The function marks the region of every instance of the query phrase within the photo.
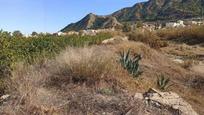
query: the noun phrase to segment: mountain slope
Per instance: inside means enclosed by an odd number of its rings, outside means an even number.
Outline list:
[[[113,27],[117,26],[121,26],[121,23],[126,22],[134,22],[140,20],[144,21],[161,20],[169,20],[184,19],[188,18],[199,17],[203,15],[204,13],[204,0],[150,0],[147,2],[138,3],[131,7],[124,8],[118,11],[117,11],[110,15],[104,16],[100,16],[93,14],[89,14],[84,18],[80,21],[76,23],[73,23],[61,30],[64,32],[74,30],[76,31],[86,29],[96,29]],[[107,24],[107,22],[109,26],[103,26]]]
[[[116,12],[111,15],[114,16],[120,21],[126,21],[145,20],[168,20],[185,18],[189,18],[201,16],[203,13],[204,4],[204,0],[150,0],[147,2],[139,3],[133,6],[134,7],[125,8]]]
[[[67,31],[74,31],[72,30],[76,31],[80,30],[93,29],[105,28],[109,28],[117,26],[121,26],[123,25],[119,23],[115,17],[109,16],[99,16],[91,13],[86,16],[80,21],[76,23],[73,23],[69,25],[60,31],[66,32]]]

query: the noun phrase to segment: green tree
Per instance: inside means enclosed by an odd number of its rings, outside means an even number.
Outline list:
[[[137,29],[138,28],[143,27],[143,23],[140,21],[139,20],[136,24]]]
[[[15,31],[11,34],[15,37],[19,38],[23,37],[23,34],[18,30]]]
[[[0,30],[0,39],[3,38],[11,38],[11,33],[6,31]]]
[[[31,36],[36,37],[34,36],[38,36],[38,33],[34,31],[35,32],[32,32]]]
[[[129,23],[125,23],[123,27],[123,32],[130,32],[132,29],[130,24]]]

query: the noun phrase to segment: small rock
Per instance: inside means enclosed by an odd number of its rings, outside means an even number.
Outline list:
[[[136,93],[134,97],[136,99],[142,99],[140,100],[144,99],[143,94],[141,93]]]
[[[183,100],[178,94],[171,92],[161,92],[157,90],[153,89],[150,89],[149,91],[145,93],[144,98],[146,99],[147,97],[149,103],[147,103],[156,107],[161,106],[162,106],[166,108],[170,108],[174,110],[172,111],[180,111],[181,113],[181,115],[198,115],[193,109],[190,104]]]
[[[4,95],[0,97],[0,100],[5,100],[9,98],[11,96],[9,95]]]
[[[102,40],[102,44],[110,44],[117,43],[123,41],[128,41],[128,37],[115,36],[115,37],[108,39],[107,39],[103,41]]]
[[[184,61],[180,59],[174,59],[173,61],[177,63],[182,64],[184,63]]]

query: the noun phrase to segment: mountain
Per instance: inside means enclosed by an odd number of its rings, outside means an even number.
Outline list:
[[[148,2],[138,3],[132,7],[122,9],[112,14],[112,16],[116,17],[119,21],[127,21],[146,20],[165,20],[180,19],[196,17],[200,16],[203,14],[204,4],[204,0],[149,0]]]
[[[100,16],[90,13],[81,20],[79,22],[70,24],[66,27],[63,29],[62,30],[63,32],[70,31],[76,31],[90,29],[108,28],[119,26],[122,26],[122,24],[118,22],[116,18],[111,16]]]
[[[171,20],[184,19],[196,17],[201,17],[204,13],[204,0],[148,0],[150,1],[138,3],[131,7],[124,8],[118,11],[117,11],[110,15],[104,16],[100,16],[93,14],[89,14],[84,18],[80,21],[75,23],[70,24],[60,31],[66,32],[67,31],[75,30],[76,31],[86,29],[93,29],[108,28],[117,26],[121,26],[123,22],[135,22],[139,20],[142,21],[166,20]]]

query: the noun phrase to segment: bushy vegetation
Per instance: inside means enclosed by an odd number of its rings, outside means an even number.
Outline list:
[[[122,29],[123,32],[130,32],[132,29],[130,24],[128,23],[124,23],[124,25]]]
[[[10,67],[16,62],[21,61],[25,61],[28,63],[32,63],[36,61],[37,59],[45,57],[52,57],[56,54],[57,54],[63,49],[68,46],[74,46],[78,47],[86,45],[99,44],[101,41],[110,37],[110,35],[106,34],[99,34],[96,36],[75,36],[77,35],[69,36],[59,36],[47,35],[43,35],[36,37],[27,37],[29,38],[21,37],[17,37],[6,35],[6,37],[4,32],[1,32],[0,35],[0,63],[1,67],[5,66],[6,67]]]
[[[141,55],[134,55],[134,57],[131,57],[130,54],[130,48],[127,52],[127,53],[123,51],[124,52],[120,52],[120,62],[124,69],[126,69],[129,73],[135,77],[138,77],[141,73],[140,69],[139,68],[139,62],[141,59]]]
[[[166,38],[168,40],[173,40],[179,42],[186,43],[192,45],[202,43],[204,43],[204,26],[193,26],[189,27],[181,28],[167,29],[159,30],[157,33],[158,36],[162,38]]]
[[[15,31],[15,34],[11,35],[11,33],[2,31],[0,31],[0,78],[4,78],[8,76],[10,76],[10,72],[13,68],[15,66],[16,62],[24,62],[27,64],[32,64],[41,60],[45,58],[51,58],[53,57],[68,46],[72,46],[79,47],[87,45],[98,44],[105,39],[109,38],[112,36],[110,34],[104,33],[99,34],[95,36],[79,36],[75,35],[71,36],[63,36],[45,35],[41,34],[37,36],[33,37],[23,37],[19,31]]]
[[[129,40],[135,41],[139,41],[149,45],[150,47],[158,49],[156,48],[165,47],[168,45],[166,41],[160,40],[162,39],[153,32],[148,31],[146,30],[142,31],[138,30],[139,31],[134,31],[128,34],[129,38]]]
[[[132,31],[128,33],[129,39],[130,40],[135,41],[139,41],[149,45],[150,47],[155,48],[159,48],[168,46],[167,40],[176,41],[176,42],[185,43],[190,44],[188,45],[200,44],[204,43],[204,26],[194,26],[196,25],[188,27],[182,28],[170,28],[162,29],[155,31],[152,32],[147,30],[143,30],[137,29],[136,31]]]
[[[169,86],[170,79],[165,77],[164,75],[160,75],[157,79],[157,85],[159,89],[163,91],[167,89],[170,85]]]

